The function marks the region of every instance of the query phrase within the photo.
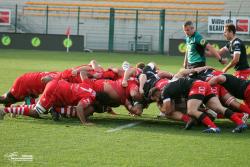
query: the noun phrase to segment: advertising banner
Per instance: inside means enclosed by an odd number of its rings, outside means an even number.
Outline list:
[[[80,35],[71,35],[69,39],[66,35],[51,34],[47,35],[46,34],[20,33],[0,33],[0,48],[3,49],[12,49],[43,50],[53,50],[66,51],[67,47],[71,51],[83,51],[84,47],[84,36]]]
[[[233,23],[235,26],[236,22],[236,19],[234,18],[229,19],[229,17],[208,17],[208,33],[223,33],[224,31],[224,25],[226,24]]]
[[[208,17],[208,33],[223,33],[224,31],[224,25],[229,23],[233,23],[236,27],[236,33],[239,34],[249,34],[249,17],[231,17],[231,19],[229,19],[229,17],[220,16],[222,17]]]
[[[237,18],[236,21],[236,33],[241,34],[249,34],[249,18],[245,17],[246,18],[242,17],[244,18],[240,17],[242,18]]]
[[[7,26],[11,24],[11,11],[7,9],[0,9],[0,25],[6,25]]]

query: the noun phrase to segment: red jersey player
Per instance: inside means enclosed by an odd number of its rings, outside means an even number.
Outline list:
[[[84,83],[78,84],[69,83],[69,82],[62,80],[57,80],[55,79],[47,84],[45,89],[38,102],[34,108],[31,108],[27,106],[13,107],[7,107],[3,109],[0,110],[0,115],[4,116],[3,115],[3,113],[12,113],[17,111],[21,111],[14,114],[28,115],[27,116],[35,117],[39,117],[39,114],[41,114],[47,111],[52,107],[77,106],[75,107],[76,111],[79,118],[82,124],[88,124],[86,117],[85,109],[91,105],[95,99],[96,94],[89,84]]]
[[[9,92],[8,92],[3,96],[0,97],[0,103],[3,104],[8,105],[6,104],[11,104],[22,101],[26,98],[24,97],[30,96],[36,98],[44,91],[47,81],[43,78],[53,78],[57,76],[58,72],[33,72],[29,73],[26,73],[17,78],[14,82]]]

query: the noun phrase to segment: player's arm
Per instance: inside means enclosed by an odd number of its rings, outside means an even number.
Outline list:
[[[217,84],[221,84],[225,82],[226,81],[226,77],[223,75],[218,75],[220,76],[215,76],[211,78],[208,82],[211,86],[215,86]]]
[[[157,74],[160,78],[164,78],[171,79],[173,78],[173,74],[169,72],[160,70],[157,72]]]
[[[131,68],[127,69],[124,73],[123,80],[122,81],[122,85],[123,87],[127,87],[128,85],[128,83],[127,82],[130,77],[136,75],[136,69],[134,68]]]
[[[93,68],[91,69],[98,70],[99,64],[95,61],[97,60],[91,60],[89,64],[89,65]]]
[[[187,66],[187,56],[188,52],[186,48],[186,50],[183,64],[183,68],[185,68],[186,70]]]
[[[197,72],[193,69],[179,69],[181,70],[172,77],[177,78],[185,77],[192,73],[193,73]]]
[[[141,74],[139,77],[139,92],[142,94],[144,94],[144,92],[143,88],[147,80],[147,78],[146,74]]]
[[[89,66],[84,66],[77,68],[73,68],[72,71],[72,75],[75,76],[79,73],[82,72],[87,72],[89,70],[93,70],[93,68]]]
[[[233,58],[222,71],[222,72],[226,73],[229,69],[235,66],[239,61],[240,57],[240,53],[236,52],[234,52],[234,54]]]
[[[200,35],[197,39],[197,44],[203,47],[203,48],[208,50],[211,54],[215,56],[221,64],[225,64],[226,62],[227,61],[223,60],[221,56],[213,46],[209,43],[208,42],[208,41],[201,36]]]
[[[221,48],[218,52],[218,53],[221,57],[227,53],[228,52],[228,48],[225,46]]]
[[[87,122],[87,119],[84,112],[84,106],[81,101],[80,101],[76,107],[75,106],[77,114],[77,115],[80,120],[81,124],[86,125],[90,125],[93,123]]]
[[[200,67],[194,68],[195,72],[199,73],[205,70],[212,69],[214,70],[216,68],[209,66],[202,66],[204,67]]]
[[[211,44],[207,43],[206,48],[207,49],[209,50],[211,54],[215,56],[218,60],[218,61],[222,63],[222,58],[220,54],[219,55],[219,51],[218,53],[217,51]]]
[[[174,75],[174,78],[179,78],[188,76],[190,74],[199,73],[204,70],[210,69],[214,69],[214,68],[209,66],[205,66],[203,67],[199,67],[192,69],[180,69],[180,71]]]

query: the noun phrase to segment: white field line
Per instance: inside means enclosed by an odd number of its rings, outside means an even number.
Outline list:
[[[105,131],[109,133],[109,132],[113,132],[118,131],[123,129],[132,127],[137,125],[143,122],[133,122],[135,123],[130,123],[125,125],[119,126],[118,127]]]

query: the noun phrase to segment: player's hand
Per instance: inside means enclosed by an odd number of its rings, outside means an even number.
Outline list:
[[[123,87],[127,87],[128,86],[128,82],[123,80],[122,83],[122,85]]]

